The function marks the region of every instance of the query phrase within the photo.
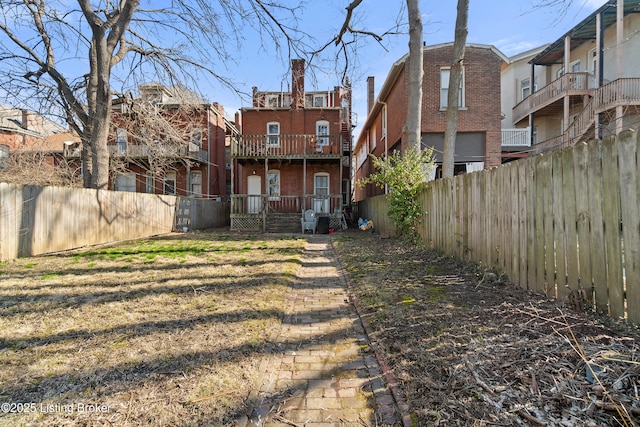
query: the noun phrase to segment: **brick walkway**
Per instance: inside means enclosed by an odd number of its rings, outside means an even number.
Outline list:
[[[400,418],[390,391],[385,384],[381,371],[359,318],[349,299],[344,278],[340,273],[329,236],[315,235],[308,237],[297,282],[288,298],[282,327],[271,336],[270,345],[262,362],[263,377],[256,380],[254,390],[250,396],[250,414],[238,422],[239,426],[307,426],[311,427],[400,425]]]

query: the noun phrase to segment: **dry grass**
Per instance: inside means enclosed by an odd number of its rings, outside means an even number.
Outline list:
[[[21,413],[0,413],[0,424],[6,426],[29,425],[149,425],[225,425],[245,411],[244,404],[258,371],[264,345],[274,328],[279,327],[285,296],[300,264],[305,240],[294,237],[254,237],[214,233],[188,233],[132,242],[67,254],[24,259],[0,264],[0,375],[0,402]]]
[[[484,280],[484,272],[476,265],[463,263],[440,253],[412,246],[395,239],[381,239],[379,234],[351,231],[335,234],[333,239],[343,266],[348,273],[352,290],[373,330],[371,340],[380,349],[395,375],[409,406],[416,426],[635,426],[640,424],[640,335],[636,326],[620,323],[593,313],[575,311],[561,303],[528,291],[498,278],[492,281]]]

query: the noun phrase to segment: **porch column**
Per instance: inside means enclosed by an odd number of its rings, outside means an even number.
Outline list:
[[[267,196],[268,190],[268,158],[265,158],[265,173],[264,186],[265,190],[261,197],[263,200],[263,207],[262,211],[263,221],[263,232],[266,232],[267,224],[266,225],[267,219],[268,205],[269,201]]]
[[[531,107],[531,102],[529,102],[529,109],[530,113],[529,113],[530,143],[530,147],[534,147],[534,130],[533,132],[534,124],[534,116],[533,111]],[[531,90],[530,95],[532,97],[536,90],[535,79],[535,65],[536,64],[532,63],[530,73],[530,86]]]
[[[604,33],[604,21],[602,18],[602,13],[599,13],[596,17],[596,65],[594,68],[596,90],[602,87],[604,82],[603,75],[603,61],[602,55],[604,47],[603,37]],[[594,120],[594,127],[595,137],[598,141],[602,139],[602,116],[600,113],[596,113]]]
[[[303,180],[302,178],[303,187],[302,196],[303,194],[302,205],[302,212],[306,211],[306,190],[307,160],[305,156],[303,159]]]
[[[619,79],[623,77],[623,56],[622,54],[623,50],[622,46],[624,42],[624,0],[617,0],[616,38],[616,55],[617,77]],[[623,106],[616,106],[616,135],[622,132],[623,126]]]
[[[569,127],[570,109],[570,96],[566,93],[563,100],[563,127],[562,131],[564,144],[569,144],[569,136],[567,132]],[[571,37],[566,35],[564,43],[564,75],[569,74],[570,60],[570,47]],[[565,87],[565,93],[572,89],[569,87]],[[564,82],[568,84],[568,80],[563,75]]]

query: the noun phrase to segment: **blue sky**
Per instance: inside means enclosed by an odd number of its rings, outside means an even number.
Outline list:
[[[540,8],[535,5],[553,0],[470,0],[468,43],[494,45],[508,57],[554,41],[603,4],[606,0],[554,0],[570,4],[568,8],[561,6]],[[273,42],[261,35],[248,23],[241,28],[242,43],[237,48],[231,37],[228,48],[233,54],[233,60],[201,64],[227,78],[232,78],[243,97],[217,81],[200,74],[195,77],[197,88],[208,101],[221,103],[230,118],[242,107],[251,106],[250,94],[254,85],[260,90],[288,90],[291,81],[287,51],[278,56]],[[360,126],[366,119],[366,76],[375,76],[376,96],[393,63],[408,52],[408,33],[386,37],[380,44],[369,38],[361,39],[357,45],[357,52],[350,57],[349,75],[353,90],[353,108]],[[301,8],[297,10],[298,26],[315,39],[304,40],[310,45],[320,46],[332,39],[344,21],[345,8],[352,0],[278,0],[282,3]],[[406,0],[363,0],[356,10],[352,23],[354,27],[379,34],[392,27],[397,18],[406,23]],[[457,1],[453,0],[426,1],[421,0],[424,29],[424,40],[429,45],[453,41]],[[306,78],[306,90],[328,90],[340,84],[342,68],[332,66],[331,56],[335,55],[332,45],[325,53],[323,62],[316,63],[322,68],[308,71]],[[86,73],[86,56],[78,55],[77,46],[71,46],[63,66],[71,76]],[[129,89],[140,83],[148,83],[154,80],[153,75],[139,76],[134,80],[127,69],[120,82],[114,77],[112,89]],[[168,5],[173,0],[143,0],[147,7],[158,7],[162,4]],[[57,0],[56,6],[77,9],[75,0]],[[170,44],[175,41],[173,36],[163,34],[164,41]],[[215,12],[219,5],[214,0],[209,7]],[[219,21],[224,33],[225,18],[222,14]],[[245,0],[238,0],[241,4],[246,5]]]
[[[553,7],[537,8],[538,0],[470,0],[468,42],[494,45],[508,57],[554,41],[607,1],[605,0],[573,0],[569,8]],[[373,41],[360,45],[357,57],[353,59],[355,67],[350,73],[354,99],[353,107],[358,116],[358,121],[361,125],[366,118],[366,76],[375,76],[376,96],[392,64],[408,52],[408,34],[388,38],[383,43],[384,47]],[[278,60],[254,34],[247,33],[238,57],[237,72],[234,77],[242,86],[244,92],[249,93],[254,85],[260,90],[286,90],[290,79],[286,66],[286,58]],[[347,0],[315,0],[306,5],[301,17],[301,24],[320,41],[330,39],[342,23]],[[453,41],[457,2],[453,0],[435,1],[421,1],[425,42],[430,45]],[[356,23],[374,32],[381,32],[390,27],[406,0],[364,0],[358,8]],[[221,102],[229,116],[243,106],[251,106],[249,97],[241,98],[214,83],[210,89],[201,88],[211,101]],[[317,73],[311,76],[307,75],[306,90],[325,90],[340,84],[338,73]]]

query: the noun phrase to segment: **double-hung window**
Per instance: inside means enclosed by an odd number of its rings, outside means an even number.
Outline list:
[[[280,127],[279,122],[268,122],[267,125],[267,142],[266,140],[268,146],[280,146]]]
[[[164,178],[164,194],[169,195],[175,195],[176,193],[176,173],[174,172],[167,172]]]
[[[202,197],[202,171],[190,171],[190,195],[197,197]]]
[[[523,100],[528,97],[531,93],[531,80],[529,79],[523,79],[521,82],[521,100]]]
[[[192,152],[198,152],[202,147],[202,129],[198,128],[193,128],[191,129],[190,138],[189,151]]]
[[[329,146],[329,122],[325,120],[321,120],[316,122],[316,128],[317,144],[320,146]]]
[[[116,146],[117,154],[123,156],[126,154],[127,138],[127,133],[126,129],[121,128],[117,128],[116,131]]]
[[[440,109],[446,109],[448,105],[448,93],[449,85],[451,74],[451,69],[449,67],[441,68],[440,79]],[[464,93],[464,67],[461,71],[462,73],[459,86],[458,97],[458,108],[464,108],[464,102],[465,98]]]

